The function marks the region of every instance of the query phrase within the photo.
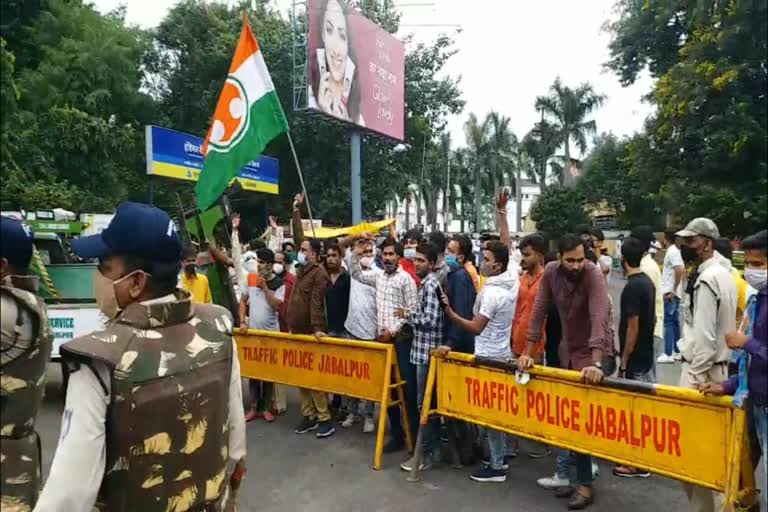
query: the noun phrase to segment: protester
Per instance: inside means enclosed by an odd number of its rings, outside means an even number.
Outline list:
[[[403,319],[396,316],[395,311],[401,309],[409,311],[417,305],[417,291],[415,280],[399,265],[403,255],[402,246],[393,239],[385,239],[381,246],[384,272],[378,275],[364,273],[360,263],[361,258],[353,253],[351,269],[352,278],[376,288],[377,342],[393,343],[401,376],[405,383],[404,389],[405,405],[410,425],[407,426],[415,439],[419,422],[417,400],[416,370],[409,360],[413,338],[413,330]],[[384,448],[385,454],[402,450],[405,446],[405,433],[399,407],[390,407],[387,412],[390,422],[390,439]],[[393,389],[392,398],[396,400],[397,396]]]
[[[212,303],[212,298],[209,283],[207,276],[197,272],[197,252],[190,246],[186,246],[182,251],[183,270],[180,280],[181,288],[191,294],[193,303],[200,304],[208,304]]]
[[[428,238],[428,242],[432,244],[438,252],[437,261],[434,268],[434,272],[436,276],[437,281],[443,289],[447,288],[447,277],[451,269],[445,264],[444,258],[448,240],[445,234],[439,231],[436,231],[429,234]]]
[[[41,452],[40,438],[35,428],[46,385],[46,368],[51,353],[53,336],[44,300],[38,294],[39,279],[29,271],[34,249],[34,234],[27,226],[15,219],[0,216],[0,381],[2,385],[2,414],[0,418],[0,436],[2,451],[2,476],[0,480],[0,500],[3,509],[31,510],[36,504],[42,483]]]
[[[627,282],[621,294],[619,332],[621,359],[619,370],[619,377],[649,383],[655,383],[655,377],[653,372],[654,350],[653,334],[655,321],[655,291],[652,281],[640,268],[641,261],[645,251],[644,243],[631,236],[624,241],[622,248],[623,269]],[[616,476],[629,478],[638,477],[646,478],[650,476],[649,472],[628,466],[617,466],[613,472]]]
[[[404,319],[413,328],[413,341],[410,354],[410,363],[416,367],[417,391],[417,403],[420,414],[423,403],[430,363],[430,351],[440,346],[443,341],[445,325],[445,320],[441,302],[440,285],[437,274],[434,270],[438,261],[438,249],[431,243],[422,243],[417,247],[414,262],[417,274],[421,279],[421,286],[419,287],[417,304],[410,309],[398,308],[394,312],[396,317]],[[439,420],[431,417],[427,424],[422,427],[422,443],[424,456],[418,470],[427,470],[440,460],[439,431]],[[412,458],[401,464],[401,469],[410,472],[416,458]]]
[[[739,330],[728,331],[725,340],[728,347],[734,350],[742,350],[749,355],[749,364],[746,379],[749,395],[749,400],[752,411],[752,419],[759,443],[764,474],[768,467],[768,231],[763,230],[741,241],[741,247],[744,252],[745,278],[752,287],[757,290],[757,295],[750,302],[743,325]],[[742,375],[735,375],[722,383],[709,383],[699,387],[704,393],[718,395],[726,394],[733,395],[740,391]],[[768,509],[764,492],[761,497],[762,510]]]
[[[268,331],[279,332],[278,312],[285,298],[285,285],[283,279],[274,274],[274,253],[269,249],[265,248],[257,251],[255,260],[248,260],[247,288],[242,295],[239,310],[241,333],[246,333],[248,328]],[[274,421],[273,408],[273,383],[249,378],[249,385],[251,405],[245,416],[248,423],[258,417],[263,417],[265,421],[270,422]]]
[[[418,288],[420,285],[421,281],[416,272],[413,260],[414,260],[416,253],[416,249],[418,245],[423,240],[423,235],[421,230],[414,228],[406,232],[403,243],[403,257],[399,259],[400,265],[413,279]]]
[[[325,298],[328,332],[330,336],[342,338],[346,337],[347,333],[344,326],[348,316],[350,297],[350,276],[342,264],[343,255],[338,244],[334,242],[326,247],[325,267],[330,279],[330,285],[327,289]]]
[[[667,231],[664,237],[664,244],[665,252],[662,269],[662,292],[664,303],[664,353],[659,356],[656,362],[662,364],[672,363],[681,359],[677,343],[681,337],[681,329],[679,313],[683,290],[683,283],[685,275],[685,268],[680,249],[680,238],[673,232]]]
[[[173,223],[165,212],[151,206],[127,202],[120,205],[108,227],[101,234],[71,240],[72,248],[80,257],[100,259],[93,281],[98,308],[112,320],[104,329],[70,341],[59,349],[70,374],[59,442],[46,484],[35,509],[39,512],[90,512],[97,502],[103,510],[171,510],[177,508],[179,496],[184,496],[187,510],[203,510],[221,506],[227,499],[225,475],[243,473],[246,445],[237,347],[232,337],[232,316],[219,305],[193,305],[188,292],[177,289],[181,246]],[[160,493],[146,482],[164,482]],[[184,490],[197,488],[208,492],[189,493]],[[207,435],[195,435],[202,424]]]
[[[684,388],[698,389],[709,384],[720,384],[727,379],[727,368],[731,353],[726,344],[726,334],[735,329],[736,303],[736,287],[730,275],[730,263],[715,250],[715,242],[719,237],[718,228],[712,220],[705,218],[696,218],[676,235],[683,238],[684,256],[689,253],[693,263],[698,265],[698,276],[693,284],[692,303],[692,314],[686,316],[680,349],[683,362],[679,385]],[[722,494],[715,495],[711,490],[689,484],[683,484],[692,511],[708,511],[721,508]]]
[[[652,245],[658,243],[652,229],[648,226],[640,226],[633,229],[630,236],[634,237],[642,242],[645,247],[645,254],[641,262],[641,269],[652,281],[656,293],[655,300],[655,311],[656,321],[654,329],[654,352],[656,356],[654,359],[654,363],[659,355],[665,352],[665,346],[663,329],[664,315],[664,303],[662,293],[662,287],[661,272],[651,252]]]
[[[457,235],[450,240],[447,246],[447,253],[444,259],[451,270],[447,280],[447,295],[453,311],[464,319],[472,319],[474,306],[477,295],[474,282],[466,269],[467,257],[472,255],[472,242],[466,235]],[[453,351],[470,354],[474,354],[474,336],[446,318],[446,343]],[[473,269],[475,265],[469,264]]]
[[[620,233],[615,243],[615,256],[617,267],[621,268],[622,265],[621,260],[621,250],[624,238],[624,233]]]
[[[742,276],[740,271],[734,267],[732,262],[733,254],[732,247],[729,239],[722,237],[715,241],[715,250],[721,254],[728,263],[730,273],[736,287],[737,293],[736,320],[737,325],[743,317],[747,302],[748,295],[751,295],[747,281]]]
[[[523,238],[519,245],[522,256],[521,263],[524,272],[521,276],[513,325],[512,350],[515,358],[526,352],[528,328],[532,311],[544,270],[543,264],[546,250],[546,243],[543,237],[537,234],[532,234]],[[529,354],[539,364],[543,364],[545,337],[545,329],[543,327],[539,338],[535,344],[533,352]]]
[[[442,298],[447,318],[456,325],[475,336],[475,355],[483,357],[507,361],[512,357],[510,342],[512,331],[512,320],[514,315],[518,289],[518,278],[516,274],[508,271],[509,261],[509,249],[507,244],[497,241],[490,241],[483,253],[483,262],[481,266],[481,274],[486,276],[486,281],[475,303],[472,320],[465,319],[454,311],[447,297]],[[470,474],[471,479],[480,482],[506,482],[508,465],[505,460],[507,437],[505,433],[489,429],[487,433],[490,455],[489,464]],[[451,349],[445,345],[440,349],[444,354]]]
[[[299,244],[300,249],[297,255],[298,270],[287,311],[287,325],[292,334],[313,334],[319,338],[325,336],[326,323],[325,312],[325,294],[329,284],[328,272],[318,263],[322,244],[317,240],[305,240],[301,223],[300,208],[304,198],[299,193],[294,200],[293,209],[292,228],[294,240]],[[335,430],[331,422],[331,417],[325,392],[300,388],[303,421],[295,428],[295,433],[302,434],[317,429],[316,437],[321,438],[333,435]]]
[[[527,368],[534,364],[532,354],[541,334],[547,312],[548,303],[553,298],[559,312],[563,334],[560,350],[561,367],[580,371],[585,382],[589,384],[599,384],[605,375],[612,374],[615,366],[613,339],[613,334],[610,328],[610,309],[606,282],[598,266],[586,259],[586,247],[579,236],[567,233],[559,242],[560,261],[550,263],[546,266],[532,312],[527,336],[528,346],[518,360],[518,367]],[[585,509],[594,502],[592,456],[584,454],[575,454],[578,487],[566,487],[555,492],[558,496],[571,498],[568,505],[570,509]]]
[[[348,314],[344,326],[351,339],[367,341],[374,341],[377,336],[377,321],[376,288],[355,279],[351,279]],[[348,248],[345,252],[345,261],[348,268],[352,270],[352,250],[359,259],[362,272],[376,278],[383,271],[374,265],[374,246],[372,240],[362,239],[354,243],[354,249]],[[348,414],[340,426],[349,429],[362,415],[364,419],[363,426],[363,433],[370,433],[375,430],[374,415],[375,402],[350,398],[348,405]],[[339,244],[342,251],[349,245],[343,240]]]
[[[601,270],[605,276],[606,280],[610,280],[611,271],[613,260],[608,254],[607,249],[604,245],[605,236],[603,231],[598,228],[593,228],[589,230],[590,243],[597,256],[599,265]]]

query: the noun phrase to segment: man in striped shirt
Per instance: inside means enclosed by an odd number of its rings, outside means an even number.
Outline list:
[[[413,328],[414,336],[409,360],[416,367],[417,397],[417,405],[420,409],[423,402],[430,360],[430,351],[443,344],[445,325],[445,318],[440,299],[441,293],[437,274],[434,269],[438,261],[438,249],[431,243],[422,243],[417,247],[414,262],[417,275],[422,279],[417,304],[409,310],[397,308],[394,315],[403,319]],[[429,469],[439,453],[438,422],[437,418],[433,418],[425,428],[423,438],[424,457],[422,469]],[[401,464],[401,468],[406,471],[411,471],[412,459]]]
[[[396,317],[395,311],[399,309],[410,311],[417,304],[417,289],[414,281],[408,273],[399,266],[399,262],[403,255],[402,246],[393,239],[387,239],[381,244],[384,272],[377,275],[362,272],[360,257],[353,253],[350,272],[353,279],[376,288],[377,328],[377,341],[394,344],[395,351],[401,376],[406,382],[404,392],[411,433],[415,436],[418,429],[418,419],[416,376],[415,368],[410,360],[410,355],[413,337],[413,329],[405,323],[405,319]],[[391,438],[383,450],[387,453],[399,451],[405,447],[405,438],[399,407],[392,407],[387,410],[390,422]]]

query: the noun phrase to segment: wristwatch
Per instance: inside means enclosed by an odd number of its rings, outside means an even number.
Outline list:
[[[599,361],[595,362],[591,365],[599,369],[604,373],[603,366],[602,368],[602,363]]]

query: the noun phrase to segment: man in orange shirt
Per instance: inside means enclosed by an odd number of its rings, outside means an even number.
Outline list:
[[[524,271],[520,278],[520,283],[513,324],[512,341],[512,349],[515,359],[524,353],[527,345],[527,333],[532,311],[544,271],[544,260],[547,248],[544,238],[538,234],[532,234],[524,237],[519,243],[519,248],[521,252],[521,266]],[[543,326],[541,335],[530,355],[538,364],[542,364],[543,360],[545,341],[545,330]],[[546,446],[536,443],[531,443],[527,454],[532,458],[540,458],[548,456],[552,451]],[[517,439],[513,440],[512,454],[517,452]]]

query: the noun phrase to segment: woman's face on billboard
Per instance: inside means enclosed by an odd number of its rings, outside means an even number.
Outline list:
[[[323,23],[323,39],[328,67],[333,80],[340,83],[344,77],[348,52],[348,46],[347,25],[345,16],[341,6],[338,0],[329,0],[324,16]]]

